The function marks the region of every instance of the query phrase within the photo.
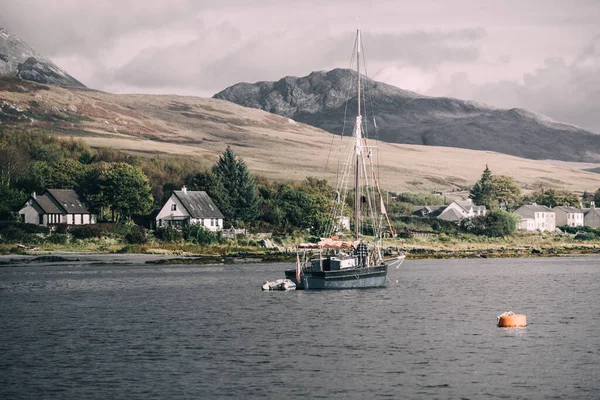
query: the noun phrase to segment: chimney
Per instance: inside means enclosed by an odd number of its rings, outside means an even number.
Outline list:
[[[187,193],[187,189],[185,185],[181,187],[181,189],[183,193]]]
[[[35,190],[32,194],[32,198],[35,199],[37,199],[37,196]]]
[[[591,209],[595,209],[595,202],[593,201],[590,202],[590,207]]]

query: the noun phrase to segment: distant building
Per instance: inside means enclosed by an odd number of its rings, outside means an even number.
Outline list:
[[[520,221],[518,225],[519,230],[533,231],[537,230],[544,231],[548,230],[550,231],[554,231],[556,227],[555,212],[551,209],[545,206],[534,204],[530,205],[523,205],[513,212],[520,217]]]
[[[466,218],[472,218],[478,216],[486,215],[486,206],[479,206],[474,204],[471,199],[467,200],[455,201],[447,206],[414,206],[412,215],[422,217],[434,217],[449,221],[458,222]]]
[[[413,213],[412,215],[420,217],[436,217],[440,215],[440,214],[448,207],[444,205],[442,206],[414,206],[413,209]]]
[[[584,226],[584,213],[583,209],[571,207],[563,206],[557,206],[552,209],[555,213],[555,222],[556,226],[569,226],[573,227],[578,226]]]
[[[92,224],[96,223],[97,217],[89,211],[87,205],[82,201],[74,190],[58,189],[48,189],[39,196],[34,192],[19,212],[21,218],[21,222],[46,226],[61,224],[75,225]]]
[[[590,204],[590,208],[588,209],[584,209],[585,214],[584,215],[584,225],[587,226],[596,228],[600,228],[600,209],[595,207],[595,202],[592,201]]]
[[[223,215],[205,191],[188,191],[184,185],[181,190],[175,191],[163,206],[155,218],[157,227],[165,227],[170,226],[181,227],[187,224],[199,224],[211,231],[219,231],[223,229]]]

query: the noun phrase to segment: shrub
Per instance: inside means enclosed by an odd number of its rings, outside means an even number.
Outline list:
[[[158,227],[154,232],[154,236],[161,241],[173,243],[180,242],[182,241],[183,237],[182,233],[176,229],[172,227]]]
[[[66,234],[60,233],[55,233],[51,235],[46,239],[50,242],[50,243],[63,245],[67,243],[68,241],[68,237],[70,237]]]
[[[183,232],[183,236],[187,241],[195,244],[204,245],[212,244],[217,242],[220,240],[221,232],[216,233],[208,230],[204,227],[198,224],[188,225],[189,226],[184,227]]]
[[[145,230],[142,228],[135,225],[131,227],[129,232],[124,235],[124,239],[127,243],[132,244],[144,244],[147,242],[147,238]]]
[[[74,238],[81,239],[99,238],[102,237],[102,232],[101,228],[97,225],[81,225],[73,228],[71,232]]]

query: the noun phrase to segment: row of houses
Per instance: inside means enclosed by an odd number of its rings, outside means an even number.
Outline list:
[[[600,228],[600,209],[596,208],[592,201],[589,208],[578,208],[563,206],[558,206],[551,208],[541,205],[534,204],[521,206],[513,212],[520,217],[518,229],[530,231],[541,230],[539,231],[555,230],[557,226],[587,226],[596,228]],[[423,217],[433,217],[457,223],[466,218],[472,218],[478,216],[486,215],[486,207],[476,205],[470,200],[453,201],[449,206],[416,206],[413,211],[413,215]]]
[[[19,212],[22,222],[46,226],[61,224],[76,225],[93,224],[97,222],[97,216],[90,211],[74,190],[50,189],[39,195],[34,192]],[[174,192],[154,217],[154,227],[181,227],[187,224],[198,224],[213,232],[223,230],[223,215],[205,191],[190,191],[184,186],[179,190]],[[579,208],[558,206],[551,209],[545,206],[535,204],[522,206],[513,212],[521,218],[517,229],[531,231],[553,231],[558,226],[579,226],[600,227],[600,211],[592,201],[589,208]],[[424,217],[433,217],[458,223],[462,220],[486,215],[486,206],[476,205],[469,199],[451,202],[448,206],[416,206],[413,211],[413,215]],[[349,229],[349,218],[346,222]]]
[[[46,226],[61,224],[75,225],[96,224],[98,215],[93,214],[74,190],[48,189],[40,195],[33,193],[19,212],[22,222]],[[154,227],[181,227],[186,224],[199,224],[211,231],[219,231],[223,229],[223,215],[205,191],[188,191],[184,185],[181,190],[175,191],[158,212],[154,220]]]
[[[557,226],[569,226],[573,227],[582,226],[586,226],[596,228],[600,228],[600,209],[596,208],[594,202],[591,202],[589,208],[579,208],[564,206],[557,206],[551,209],[545,206],[535,204],[529,205],[525,205],[514,211],[520,218],[518,229],[532,231],[532,230],[551,231],[555,230]]]

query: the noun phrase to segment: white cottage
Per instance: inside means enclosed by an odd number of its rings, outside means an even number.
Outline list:
[[[38,195],[34,192],[19,212],[21,218],[21,222],[45,226],[61,224],[76,225],[95,224],[97,219],[96,215],[91,213],[88,209],[86,204],[82,201],[74,190],[60,189],[49,189],[40,195]]]
[[[520,221],[518,225],[518,230],[536,231],[534,230],[547,231],[545,230],[554,231],[556,227],[555,214],[551,209],[545,206],[534,204],[530,205],[523,205],[513,212],[520,217]]]
[[[205,191],[188,191],[184,185],[181,190],[174,192],[156,216],[156,227],[165,227],[170,226],[181,227],[187,224],[199,224],[211,231],[220,231],[223,227],[223,215]]]
[[[479,206],[474,204],[471,199],[459,201],[454,201],[443,210],[436,218],[451,221],[458,222],[466,218],[473,218],[478,216],[482,216],[486,215],[486,207],[482,205]]]
[[[569,226],[573,227],[578,226],[584,226],[584,210],[578,208],[563,206],[557,206],[552,209],[555,213],[555,220],[556,226]]]

